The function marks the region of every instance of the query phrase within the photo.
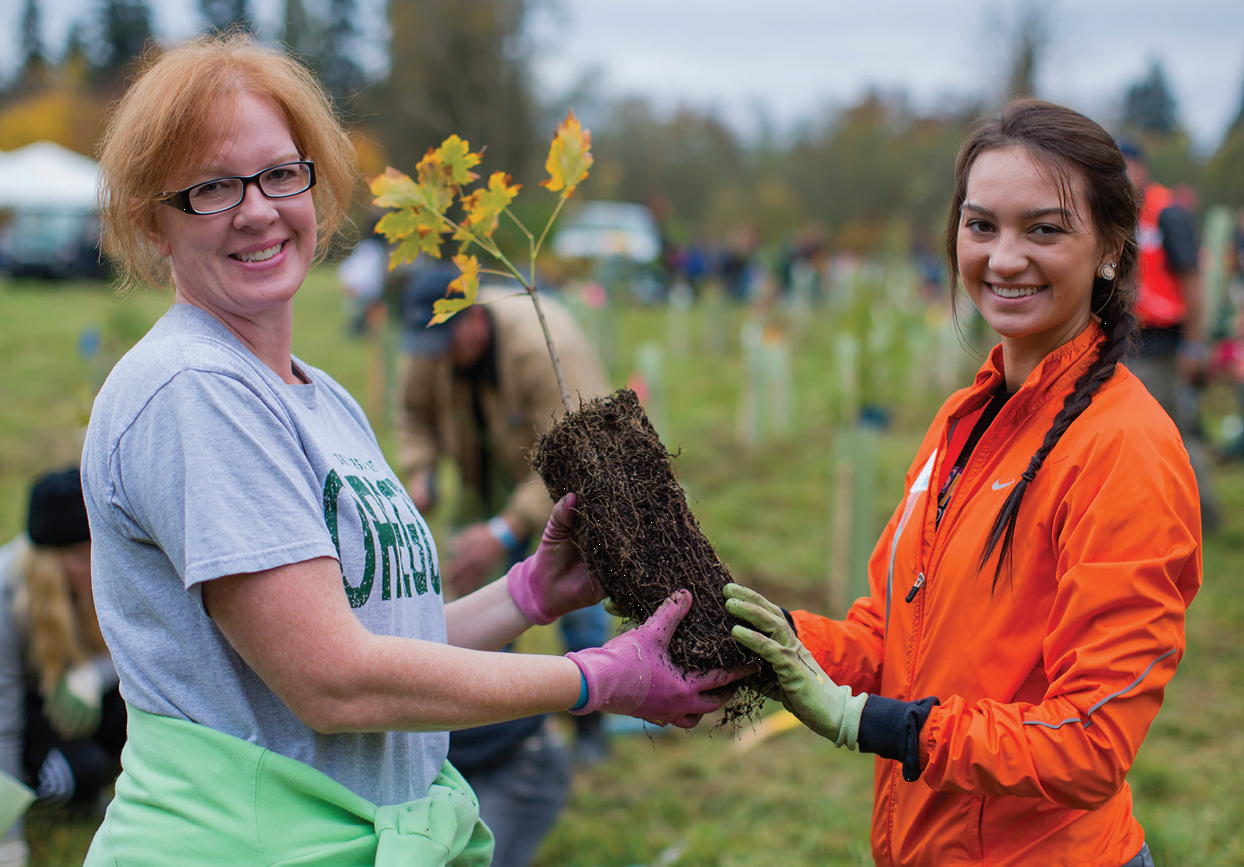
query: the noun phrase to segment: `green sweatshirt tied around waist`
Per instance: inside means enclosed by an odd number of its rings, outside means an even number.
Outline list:
[[[493,851],[493,835],[479,819],[478,803],[467,781],[447,761],[425,797],[401,805],[376,806],[310,766],[248,742],[187,721],[154,715],[128,706],[128,737],[114,799],[92,843],[83,867],[219,867],[476,867],[488,867]]]

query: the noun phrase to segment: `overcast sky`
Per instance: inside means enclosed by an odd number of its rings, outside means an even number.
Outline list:
[[[975,0],[655,0],[553,0],[563,8],[562,17],[545,16],[538,31],[555,50],[543,65],[546,80],[561,87],[577,72],[595,65],[613,90],[648,94],[667,103],[680,100],[717,107],[725,114],[744,121],[755,116],[757,106],[781,124],[812,114],[820,107],[850,104],[871,86],[908,91],[918,108],[932,107],[949,96],[967,96],[998,90],[1007,70],[1008,32],[996,24],[1013,25],[1025,3]],[[1051,38],[1039,76],[1042,96],[1071,104],[1108,125],[1130,84],[1145,77],[1154,58],[1161,61],[1185,124],[1200,144],[1216,145],[1244,98],[1244,0],[1068,0],[1039,4],[1047,14]]]
[[[538,72],[548,94],[559,94],[584,73],[595,69],[607,94],[640,93],[669,108],[683,102],[714,109],[740,128],[752,128],[762,114],[781,129],[826,109],[851,104],[870,87],[907,91],[918,109],[928,109],[947,99],[997,92],[1006,72],[1009,29],[1026,6],[1025,0],[696,0],[547,0],[532,22],[540,53]],[[1052,34],[1038,75],[1042,95],[1074,106],[1110,126],[1127,86],[1143,78],[1154,59],[1161,60],[1184,123],[1202,149],[1215,147],[1244,97],[1244,0],[1052,0],[1041,3]],[[152,5],[157,31],[175,39],[189,34],[196,24],[197,0],[159,0]],[[50,44],[58,47],[71,20],[98,0],[42,0]],[[13,59],[23,0],[0,0],[0,53]],[[282,0],[252,0],[251,7],[262,22],[276,23]]]

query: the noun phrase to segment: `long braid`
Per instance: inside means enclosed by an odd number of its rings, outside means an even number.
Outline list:
[[[1025,492],[1049,454],[1073,422],[1088,408],[1096,391],[1114,375],[1117,366],[1127,352],[1135,321],[1131,312],[1124,308],[1102,324],[1107,334],[1101,343],[1098,355],[1085,373],[1079,378],[1037,450],[996,516],[978,566],[983,569],[1000,540],[1002,545],[994,571],[993,584],[995,589],[1002,572],[1004,560],[1009,563],[1019,511]]]

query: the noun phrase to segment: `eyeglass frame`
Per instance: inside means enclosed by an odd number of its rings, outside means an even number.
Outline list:
[[[295,160],[267,167],[249,177],[235,176],[225,176],[194,184],[182,190],[159,193],[158,200],[188,214],[204,216],[222,213],[240,206],[244,200],[248,186],[254,184],[266,199],[281,199],[299,195],[308,191],[316,185],[316,178],[314,162],[310,160]],[[190,192],[204,185],[230,180],[242,181],[242,191],[238,201],[231,206],[212,211],[197,211],[190,203]],[[269,195],[263,188],[259,181],[262,176],[275,169],[294,165],[302,165],[307,167],[309,176],[307,187],[297,192],[277,196]]]

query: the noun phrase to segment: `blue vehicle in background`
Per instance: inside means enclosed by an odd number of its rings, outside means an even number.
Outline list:
[[[663,246],[660,227],[651,209],[641,204],[617,201],[588,201],[577,206],[563,217],[553,239],[552,252],[562,260],[586,263],[592,278],[612,291],[624,291],[632,299],[646,305],[663,302],[666,289],[661,258]]]
[[[106,275],[99,251],[99,222],[96,212],[70,209],[37,209],[23,208],[13,212],[0,234],[0,267],[6,275],[14,279],[33,278],[53,280],[103,279]]]
[[[14,150],[0,153],[0,273],[15,278],[69,279],[100,278],[107,276],[99,252],[99,222],[97,214],[97,164],[89,157],[51,141],[38,141]]]

